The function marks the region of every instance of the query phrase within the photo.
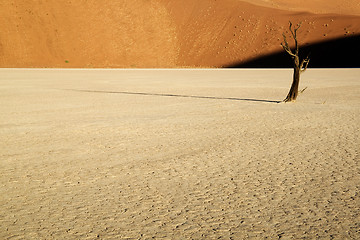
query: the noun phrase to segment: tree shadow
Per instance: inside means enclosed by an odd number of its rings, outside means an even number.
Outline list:
[[[191,95],[173,94],[152,93],[140,92],[136,92],[116,91],[109,91],[91,90],[71,89],[64,89],[62,90],[72,91],[83,92],[98,93],[117,94],[136,95],[155,96],[168,97],[189,98],[205,99],[222,100],[244,101],[254,102],[275,103],[281,103],[282,101],[271,100],[261,99],[241,98],[228,97],[224,97],[204,96]]]
[[[300,47],[300,58],[306,57],[310,52],[310,59],[309,68],[360,68],[360,61],[358,56],[360,56],[360,35],[355,35],[353,36],[340,38],[328,41],[319,42],[317,43],[304,45]],[[289,68],[293,67],[289,56],[284,50],[267,55],[251,59],[244,62],[234,63],[223,67],[228,68]]]

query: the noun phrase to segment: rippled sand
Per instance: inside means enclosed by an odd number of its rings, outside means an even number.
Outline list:
[[[0,77],[0,239],[7,239],[188,239],[235,239],[258,238],[334,239],[360,238],[360,174],[359,163],[360,69],[309,69],[301,78],[301,88],[308,87],[299,97],[297,103],[279,103],[286,95],[291,83],[291,70],[45,70],[1,69]]]

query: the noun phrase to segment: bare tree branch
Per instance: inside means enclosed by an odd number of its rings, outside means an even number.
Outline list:
[[[301,71],[301,72],[305,72],[309,63],[310,59],[304,59],[301,64],[301,69],[300,67]]]
[[[308,87],[307,87],[303,88],[303,89],[299,91],[299,93],[303,93]]]
[[[286,35],[283,33],[284,43],[281,43],[281,45],[286,52],[290,55],[294,57],[297,55],[293,53],[290,48],[287,41]]]
[[[282,46],[285,51],[290,55],[294,57],[296,56],[296,55],[292,53],[291,49],[289,47],[285,46],[281,43]]]
[[[298,55],[299,49],[299,47],[297,39],[297,32],[299,28],[300,28],[302,24],[300,21],[299,25],[298,23],[296,27],[292,28],[292,23],[290,20],[289,25],[289,29],[292,35],[295,42],[295,55]]]
[[[295,27],[293,31],[292,26],[292,22],[289,22],[289,28],[290,32],[292,35],[295,40],[296,38],[296,31]]]
[[[300,65],[300,68],[301,72],[305,72],[309,63],[310,59],[309,57],[310,53],[305,59],[303,59]]]

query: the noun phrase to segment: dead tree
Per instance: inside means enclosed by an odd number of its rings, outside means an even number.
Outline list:
[[[293,81],[287,97],[282,101],[287,102],[295,101],[298,95],[298,90],[300,78],[300,74],[304,72],[307,68],[309,61],[310,61],[309,56],[300,61],[299,54],[299,47],[297,39],[297,32],[300,27],[301,27],[301,23],[297,24],[298,25],[293,27],[293,26],[291,22],[289,22],[289,29],[292,36],[295,42],[295,47],[293,51],[289,46],[285,33],[283,33],[283,35],[284,43],[281,43],[281,45],[286,52],[290,55],[293,61],[294,72],[293,75]]]

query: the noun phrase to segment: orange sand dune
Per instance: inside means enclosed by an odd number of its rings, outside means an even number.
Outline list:
[[[304,44],[330,40],[335,38],[349,36],[360,33],[360,7],[357,0],[339,1],[293,1],[289,3],[283,0],[266,1],[262,0],[251,1],[229,0],[218,1],[202,0],[195,1],[189,0],[178,1],[172,0],[94,1],[57,1],[53,0],[28,2],[10,0],[0,3],[0,13],[2,17],[0,24],[0,67],[219,67],[242,61],[281,50],[280,44],[283,32],[287,30],[288,21],[298,22],[302,20],[303,24],[298,39]]]

